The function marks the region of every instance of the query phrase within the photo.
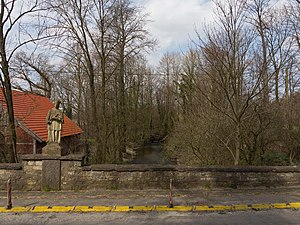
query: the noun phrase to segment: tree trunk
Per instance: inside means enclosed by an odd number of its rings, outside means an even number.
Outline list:
[[[261,40],[262,54],[263,62],[262,60],[261,70],[262,86],[263,84],[262,91],[262,95],[264,104],[268,104],[269,102],[269,88],[268,84],[269,84],[268,78],[267,59],[267,46],[265,34],[265,23],[259,10],[260,10],[259,7],[257,12],[258,20],[258,30]]]
[[[10,144],[9,148],[9,160],[12,164],[18,162],[16,146],[17,140],[16,134],[16,130],[14,116],[13,104],[12,95],[12,90],[9,75],[8,69],[8,65],[4,60],[2,63],[2,69],[4,76],[4,87],[6,87],[2,90],[5,98],[7,108],[8,116],[8,135],[9,139],[8,143]]]
[[[125,72],[124,57],[125,59],[124,52],[124,47],[121,47],[120,56],[119,70],[118,83],[118,94],[119,114],[119,133],[119,156],[121,160],[122,158],[123,153],[125,153],[126,149],[126,117],[125,90],[125,85],[124,76]]]
[[[268,84],[269,84],[268,80],[267,63],[267,47],[266,45],[264,32],[262,28],[261,29],[260,31],[262,44],[263,56],[262,68],[261,73],[262,73],[263,91],[263,100],[265,104],[268,104],[269,102],[269,88]]]
[[[279,103],[279,71],[276,71],[275,74],[275,78],[274,76],[275,82],[275,98],[277,103]]]
[[[9,161],[12,162],[18,162],[16,147],[16,132],[14,116],[13,102],[12,95],[12,91],[11,82],[9,74],[9,67],[6,55],[3,31],[3,26],[1,26],[0,43],[1,65],[1,69],[4,77],[4,81],[0,78],[4,87],[2,91],[4,95],[7,107],[8,115],[8,128],[9,142],[11,145],[9,149]]]
[[[235,152],[235,157],[234,164],[235,166],[239,165],[240,161],[240,157],[241,141],[241,125],[239,120],[236,125],[236,135]]]
[[[97,107],[97,103],[95,87],[95,77],[93,68],[92,64],[88,62],[89,66],[89,83],[91,95],[91,99],[92,115],[92,123],[94,127],[93,132],[95,132],[94,134],[96,146],[96,159],[98,163],[102,163],[103,161],[103,153],[101,148],[100,147],[100,129],[99,125]]]

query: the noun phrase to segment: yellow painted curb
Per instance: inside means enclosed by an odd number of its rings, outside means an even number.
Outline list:
[[[31,208],[30,212],[40,213],[51,212],[70,212],[74,211],[75,206],[36,206]]]
[[[193,210],[198,211],[212,211],[213,209],[213,207],[211,206],[195,206],[195,209]]]
[[[115,206],[112,208],[112,212],[122,212],[137,211],[151,211],[155,208],[152,206]]]
[[[296,202],[288,204],[292,207],[290,208],[300,209],[300,202]]]
[[[145,212],[146,211],[150,211],[154,210],[154,206],[132,206],[134,207],[130,207],[129,210],[132,211],[140,211]]]
[[[274,207],[272,204],[253,204],[248,207],[250,207],[255,210],[257,210],[270,209]]]
[[[273,204],[274,208],[277,209],[289,209],[290,207],[288,204],[284,203],[277,203]]]
[[[76,206],[74,210],[72,211],[75,212],[108,212],[112,211],[113,207],[109,206]]]
[[[213,208],[214,210],[218,211],[221,210],[219,211],[226,210],[232,210],[232,206],[224,205],[214,205]]]
[[[130,207],[128,206],[114,206],[112,210],[112,212],[128,212]]]
[[[175,206],[172,208],[167,207],[169,206],[156,206],[155,209],[155,211],[179,211],[184,212],[191,211],[193,210],[193,206]]]
[[[232,210],[240,210],[238,211],[248,210],[252,208],[247,205],[241,204],[236,205],[232,206]]]
[[[29,212],[31,208],[32,207],[14,207],[11,209],[7,209],[4,207],[0,207],[0,213],[7,213],[12,212],[16,213],[21,212]]]
[[[275,209],[300,209],[300,202],[295,202],[291,203],[275,203],[274,206]]]
[[[32,212],[42,212],[40,213],[45,212],[50,212],[48,211],[49,207],[50,206],[35,206],[29,211]]]
[[[93,212],[94,211],[93,207],[85,206],[76,206],[74,210],[74,212]]]
[[[217,211],[232,210],[232,206],[222,205],[215,205],[213,206],[195,206],[194,211]]]
[[[53,212],[58,213],[64,213],[73,212],[77,213],[82,212],[127,212],[136,211],[145,212],[156,211],[160,212],[173,211],[181,212],[206,211],[232,211],[255,210],[280,209],[300,209],[300,202],[295,202],[291,203],[285,203],[263,204],[252,204],[248,205],[244,204],[231,205],[215,205],[209,206],[205,205],[201,206],[174,206],[172,209],[165,205],[155,206],[93,206],[44,206],[22,207],[14,207],[11,209],[7,209],[4,207],[0,207],[0,213],[20,213],[24,212],[41,213]]]

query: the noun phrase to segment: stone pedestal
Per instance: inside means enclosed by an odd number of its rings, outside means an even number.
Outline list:
[[[33,155],[21,155],[20,157],[23,165],[13,165],[17,170],[21,170],[23,168],[25,175],[21,177],[26,181],[26,186],[25,190],[33,190],[54,191],[58,191],[62,189],[66,190],[70,190],[77,185],[78,187],[76,175],[82,169],[78,167],[83,167],[84,155],[75,155],[57,156],[41,154],[35,154]],[[1,173],[0,175],[0,189],[1,187]],[[0,165],[0,171],[1,169],[1,163]]]
[[[50,159],[48,160],[43,160],[42,169],[42,178],[41,182],[42,190],[47,191],[57,191],[61,189],[61,162],[58,158],[58,160],[54,159]]]
[[[61,156],[62,149],[60,145],[58,143],[52,142],[53,143],[49,143],[43,148],[42,149],[42,154],[44,155],[57,156]]]

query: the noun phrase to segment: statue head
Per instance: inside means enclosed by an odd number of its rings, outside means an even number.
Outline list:
[[[60,109],[59,108],[61,101],[60,100],[56,100],[54,104],[54,106],[56,109]]]

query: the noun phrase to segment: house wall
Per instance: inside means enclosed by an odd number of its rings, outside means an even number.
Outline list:
[[[16,128],[17,140],[17,150],[18,154],[33,154],[33,144],[34,146],[33,138],[22,129],[23,128],[18,127]]]
[[[33,141],[33,137],[26,132],[20,127],[16,127],[17,139],[17,150],[18,154],[23,154],[21,155],[28,154],[33,154],[33,147],[34,143]],[[70,149],[75,149],[76,152],[76,148],[79,144],[80,140],[80,135],[72,135],[74,136],[63,137],[62,139],[62,143],[61,143],[63,151],[62,154],[65,155],[71,153],[75,153],[70,151]],[[46,143],[47,142],[43,142],[41,143],[37,141],[36,142],[36,154],[42,154],[42,148],[45,147]],[[82,151],[82,150],[83,149],[79,150]]]
[[[57,182],[53,187],[63,190],[84,190],[107,189],[169,189],[169,179],[172,178],[174,188],[181,189],[222,188],[255,187],[283,187],[300,186],[300,167],[194,167],[167,165],[99,165],[83,166],[83,156],[79,155],[70,155],[62,157],[52,157],[40,155],[28,155],[23,157],[22,164],[0,164],[0,187],[2,191],[6,189],[6,181],[11,177],[14,190],[52,190],[46,185],[53,184],[46,180],[47,176]],[[59,165],[53,167],[53,172],[50,165]]]
[[[25,128],[21,129],[22,125],[21,121],[16,120],[18,121],[16,129],[17,141],[17,153],[20,155],[29,154],[33,154],[34,152],[34,143],[33,136],[32,136],[22,129],[27,129]],[[79,149],[78,146],[80,146],[80,134],[72,135],[71,136],[72,132],[68,131],[70,136],[64,137],[62,137],[62,144],[61,142],[63,154],[64,155],[71,153],[79,152],[83,152],[83,148]],[[0,151],[3,150],[3,147],[5,143],[5,139],[7,141],[6,133],[7,125],[7,113],[2,106],[2,104],[0,101],[0,131],[4,136],[4,141],[1,135],[0,138]],[[46,146],[46,142],[42,142],[36,141],[36,146],[35,150],[37,154],[41,154],[42,152],[42,148]],[[73,126],[71,121],[69,121],[68,125],[68,129],[73,128],[78,134],[78,130],[76,131],[77,127],[80,130],[74,123]],[[43,123],[45,123],[43,118]],[[45,132],[47,132],[46,129]],[[35,123],[37,122],[36,120]]]
[[[42,154],[42,148],[46,146],[46,142],[43,142],[41,143],[37,141],[36,144],[36,153],[38,154]]]

